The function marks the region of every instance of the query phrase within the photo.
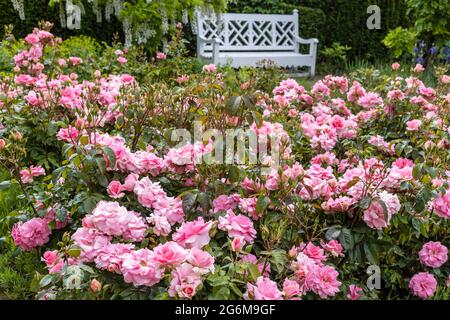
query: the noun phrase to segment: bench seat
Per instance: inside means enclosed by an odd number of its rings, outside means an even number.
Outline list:
[[[224,65],[228,63],[234,68],[238,68],[246,66],[257,67],[259,62],[263,60],[270,60],[282,67],[289,67],[301,65],[308,65],[315,62],[315,57],[305,54],[301,54],[293,52],[219,52],[216,63],[220,65]],[[203,56],[208,59],[212,59],[212,53],[207,53]]]

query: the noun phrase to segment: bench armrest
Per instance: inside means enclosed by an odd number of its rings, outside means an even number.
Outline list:
[[[318,44],[319,42],[319,40],[315,38],[308,39],[304,39],[300,37],[296,36],[294,38],[295,42],[302,44]]]
[[[197,37],[197,41],[203,43],[221,44],[222,44],[222,40],[221,40],[218,38],[211,39],[207,39],[203,37],[198,35]]]
[[[197,35],[197,55],[200,56],[201,54],[201,47],[203,44],[207,44],[211,43],[213,47],[212,53],[213,59],[213,63],[217,65],[219,54],[219,48],[222,43],[223,45],[223,41],[219,38],[218,37],[213,39],[207,39],[199,35]]]

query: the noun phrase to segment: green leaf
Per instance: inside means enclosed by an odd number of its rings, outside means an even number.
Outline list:
[[[272,268],[277,272],[281,274],[283,272],[288,261],[285,251],[280,249],[276,249],[271,252],[271,256],[270,260]]]
[[[11,181],[7,180],[9,181],[4,181],[0,182],[0,191],[3,190],[8,189],[11,185]]]
[[[85,212],[89,214],[92,213],[92,212],[96,205],[97,201],[94,197],[89,197],[84,200],[83,205]]]
[[[85,145],[89,144],[89,137],[86,135],[84,135],[80,137],[79,142],[81,145]]]
[[[346,250],[351,250],[354,246],[354,240],[352,235],[351,230],[347,229],[348,228],[343,228],[339,236],[339,241]]]
[[[39,283],[40,287],[43,287],[41,288],[48,286],[53,280],[53,275],[49,274],[46,275],[41,279]]]
[[[249,271],[249,275],[251,279],[255,281],[260,275],[261,275],[259,270],[257,264],[255,264],[247,263],[247,268]]]
[[[378,265],[379,263],[379,254],[376,249],[376,246],[372,244],[365,242],[364,245],[364,252],[368,260],[371,264],[375,264]]]
[[[270,202],[270,199],[264,195],[260,195],[256,203],[256,213],[261,214],[259,213],[263,213],[268,206]]]
[[[111,168],[114,168],[116,164],[116,157],[114,152],[111,148],[104,146],[102,149],[108,160],[110,169]]]
[[[198,193],[196,192],[187,192],[183,195],[182,200],[182,206],[185,213],[189,213],[190,212],[194,209],[197,199]]]
[[[252,111],[251,113],[255,122],[257,126],[257,127],[261,127],[261,126],[263,122],[263,118],[261,114],[257,111]]]
[[[228,177],[230,182],[233,183],[238,182],[240,179],[240,175],[241,171],[240,171],[239,167],[235,166],[231,166],[230,170],[229,171],[229,175]]]
[[[67,254],[72,257],[79,257],[81,253],[81,249],[76,247],[73,247],[67,250]]]
[[[226,110],[229,115],[236,115],[238,111],[240,106],[241,106],[242,100],[241,96],[234,96],[229,98],[226,104]]]
[[[332,226],[326,231],[325,236],[325,237],[328,241],[337,239],[340,235],[342,227],[340,226]]]
[[[229,286],[233,292],[234,293],[235,293],[240,299],[243,295],[241,291],[236,285],[235,283],[231,282],[230,281]]]
[[[412,171],[412,175],[414,179],[419,180],[420,180],[421,176],[421,172],[423,165],[424,164],[418,164],[416,165],[415,165]]]
[[[95,160],[96,163],[98,168],[99,168],[100,172],[102,175],[106,175],[106,164],[105,160],[101,157],[96,157]]]

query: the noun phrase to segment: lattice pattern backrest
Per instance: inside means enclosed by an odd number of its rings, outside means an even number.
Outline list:
[[[220,47],[221,51],[293,51],[297,47],[293,38],[298,35],[298,17],[295,15],[274,15],[252,14],[223,14],[218,17],[212,16],[207,16],[199,14],[197,18],[198,30],[199,35],[209,40],[219,38],[222,43]],[[203,45],[202,52],[203,53],[212,51],[212,45]]]

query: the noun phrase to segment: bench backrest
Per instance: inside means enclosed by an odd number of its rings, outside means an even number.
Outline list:
[[[298,35],[298,12],[296,9],[293,14],[289,15],[273,14],[244,14],[228,13],[215,16],[214,14],[207,16],[199,12],[197,14],[197,29],[198,35],[209,40],[217,38],[221,40],[220,51],[294,51],[296,48],[296,44],[293,38]],[[204,44],[199,49],[201,54],[212,51],[212,44]]]

